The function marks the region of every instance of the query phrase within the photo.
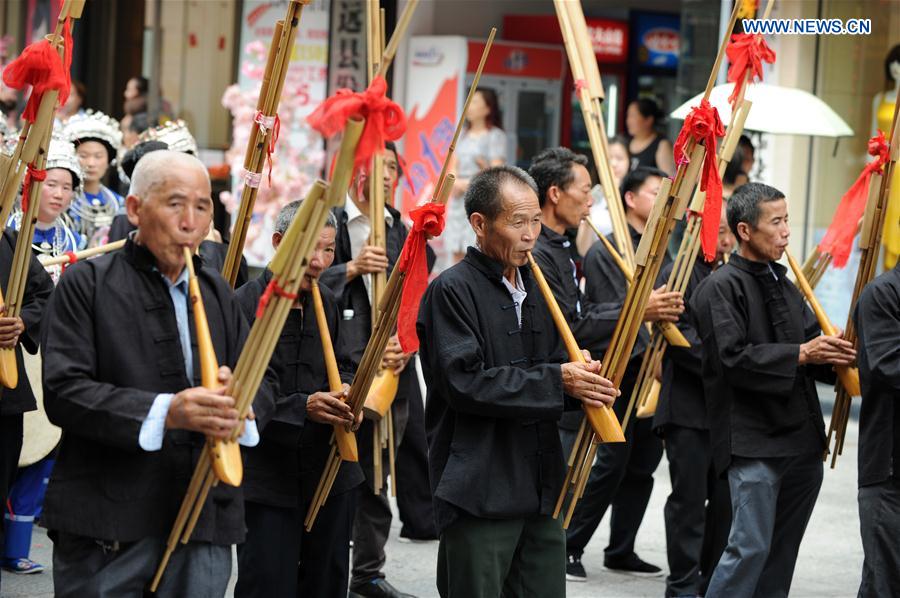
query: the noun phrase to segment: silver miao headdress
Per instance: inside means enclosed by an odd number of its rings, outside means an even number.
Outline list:
[[[74,144],[64,135],[63,131],[59,129],[55,129],[51,138],[46,158],[45,169],[61,168],[69,170],[76,178],[74,187],[78,191],[84,179],[84,173],[76,153]]]
[[[194,154],[198,154],[198,147],[195,139],[189,130],[187,124],[181,119],[174,121],[169,121],[164,125],[148,129],[140,135],[139,140],[141,142],[156,140],[167,144],[169,150]]]
[[[64,133],[77,146],[80,141],[90,139],[96,139],[107,145],[111,151],[111,161],[115,159],[121,147],[123,136],[118,123],[115,119],[101,112],[96,112],[89,110],[83,114],[73,115],[66,123]]]

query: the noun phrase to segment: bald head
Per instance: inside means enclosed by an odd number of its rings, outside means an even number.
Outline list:
[[[177,172],[195,171],[202,174],[208,187],[210,183],[207,169],[199,159],[192,155],[170,150],[158,150],[147,154],[139,160],[132,175],[129,195],[146,198],[159,186],[163,185]]]

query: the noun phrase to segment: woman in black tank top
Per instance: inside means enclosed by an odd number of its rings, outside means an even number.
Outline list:
[[[626,115],[626,128],[631,139],[629,149],[632,155],[632,169],[641,166],[659,168],[673,176],[675,169],[672,145],[667,139],[658,133],[657,126],[663,117],[663,113],[655,101],[647,98],[641,98],[631,102],[628,107]]]

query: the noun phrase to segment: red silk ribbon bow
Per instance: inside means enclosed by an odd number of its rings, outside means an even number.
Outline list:
[[[731,64],[727,73],[727,80],[734,83],[734,89],[728,100],[734,110],[738,98],[745,82],[745,76],[749,71],[748,83],[762,80],[763,72],[762,62],[774,63],[776,57],[775,53],[768,45],[761,34],[733,34],[731,40],[726,49],[726,53]]]
[[[704,98],[698,106],[694,107],[688,115],[674,145],[674,157],[677,165],[687,164],[690,160],[686,148],[692,138],[696,143],[702,142],[706,151],[699,182],[700,190],[707,192],[703,210],[701,230],[701,243],[706,261],[710,262],[715,258],[718,241],[718,234],[722,203],[722,185],[717,166],[717,138],[725,135],[725,129],[716,109]]]
[[[386,97],[387,84],[383,77],[376,77],[364,92],[354,92],[349,89],[340,89],[332,96],[323,101],[306,119],[310,126],[326,137],[330,137],[343,130],[348,119],[355,114],[366,119],[365,125],[354,156],[354,171],[365,171],[373,154],[384,151],[384,141],[398,139],[405,133],[407,124],[405,114],[399,105]]]
[[[59,105],[64,104],[68,98],[71,82],[72,41],[68,18],[63,28],[64,36],[64,57],[61,61],[58,53],[48,40],[43,39],[27,46],[19,56],[7,65],[3,72],[3,81],[8,87],[21,90],[30,84],[32,91],[22,115],[26,121],[34,124],[44,92],[56,89],[59,93],[58,99]]]
[[[32,182],[41,182],[45,180],[47,175],[47,171],[35,168],[33,164],[28,164],[23,184],[21,205],[23,214],[27,212],[30,199],[30,193]]]
[[[397,267],[406,274],[404,282],[398,318],[398,335],[402,350],[406,353],[418,351],[419,341],[416,332],[416,322],[421,298],[427,287],[428,282],[426,242],[428,236],[436,237],[442,233],[445,222],[444,216],[446,206],[438,203],[427,203],[415,209],[411,210],[409,214],[413,222],[412,230],[406,240]]]
[[[866,165],[857,179],[842,197],[830,225],[818,247],[820,253],[828,253],[832,255],[834,267],[841,268],[846,265],[852,250],[852,244],[856,234],[858,222],[865,212],[871,178],[874,173],[882,174],[885,165],[889,158],[890,148],[883,132],[879,130],[877,135],[869,139],[867,151],[876,159]]]
[[[298,295],[286,291],[277,283],[277,279],[273,275],[273,277],[268,284],[259,300],[255,316],[256,320],[261,319],[264,314],[266,308],[273,296],[283,297],[292,300],[297,299]]]

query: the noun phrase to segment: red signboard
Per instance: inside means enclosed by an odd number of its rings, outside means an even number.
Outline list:
[[[625,63],[627,59],[629,26],[627,22],[607,19],[586,18],[594,52],[600,63]],[[505,39],[511,40],[562,45],[563,42],[558,21],[555,15],[505,15],[503,22],[503,34]]]
[[[561,80],[565,74],[565,69],[562,50],[558,48],[533,46],[525,44],[495,41],[488,56],[484,70],[485,75],[524,77]],[[468,43],[468,57],[467,72],[476,72],[485,45],[483,41],[470,41]]]

